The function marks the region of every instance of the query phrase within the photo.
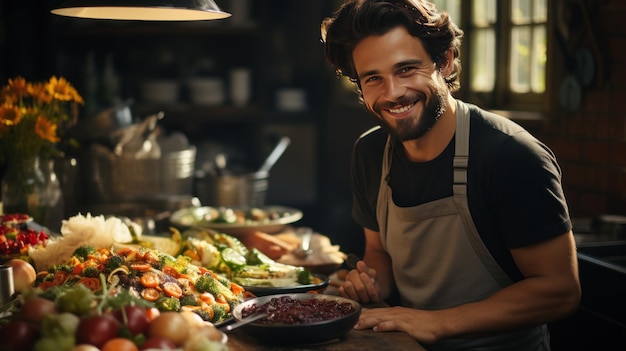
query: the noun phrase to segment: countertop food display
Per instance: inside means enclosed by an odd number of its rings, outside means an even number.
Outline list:
[[[125,217],[94,215],[88,213],[63,220],[60,233],[40,232],[27,214],[3,214],[0,243],[6,251],[2,263],[18,260],[31,270],[17,270],[16,275],[33,271],[32,285],[18,291],[0,306],[0,338],[3,342],[2,350],[75,351],[143,350],[147,349],[189,351],[193,350],[224,351],[271,349],[271,344],[243,328],[225,331],[226,326],[236,321],[234,314],[238,307],[249,301],[282,295],[338,298],[324,293],[330,286],[330,274],[338,268],[345,255],[322,234],[314,233],[311,243],[312,253],[305,257],[296,257],[291,254],[300,244],[295,228],[287,226],[279,233],[269,234],[257,230],[240,237],[207,228],[193,226],[182,229],[171,227],[169,232],[155,235],[143,235],[141,226]],[[327,340],[332,350],[352,350],[362,345],[362,337],[376,339],[376,345],[404,345],[396,350],[409,349],[419,345],[402,333],[380,335],[358,332],[346,327],[339,334],[317,335],[315,340]],[[319,272],[319,267],[335,267],[326,273]],[[359,315],[353,316],[346,325],[355,323]]]

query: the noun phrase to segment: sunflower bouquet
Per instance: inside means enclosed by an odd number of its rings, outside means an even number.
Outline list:
[[[28,82],[22,77],[9,79],[7,84],[0,89],[0,163],[15,161],[36,157],[48,158],[58,156],[60,152],[59,146],[68,146],[74,142],[64,137],[63,133],[74,123],[77,117],[77,104],[83,104],[83,100],[74,87],[63,77],[58,78],[54,76],[45,82]]]

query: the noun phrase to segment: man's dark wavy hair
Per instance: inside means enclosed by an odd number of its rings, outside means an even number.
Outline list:
[[[335,68],[338,75],[344,75],[354,82],[358,84],[357,74],[355,70],[352,58],[352,54],[355,47],[361,40],[372,35],[381,35],[400,25],[405,27],[412,36],[420,39],[433,61],[440,67],[445,63],[445,52],[452,47],[454,55],[453,69],[451,74],[444,78],[451,92],[457,91],[460,87],[459,76],[461,71],[460,54],[460,48],[463,31],[454,24],[446,12],[438,12],[434,4],[424,0],[348,0],[330,17],[325,19],[321,24],[322,40],[325,45],[325,57]]]

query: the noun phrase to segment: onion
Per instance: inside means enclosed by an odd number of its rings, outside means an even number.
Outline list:
[[[36,278],[36,272],[34,267],[28,262],[24,260],[20,259],[11,259],[4,264],[12,267],[13,272],[14,288],[15,292],[20,293],[33,286]]]

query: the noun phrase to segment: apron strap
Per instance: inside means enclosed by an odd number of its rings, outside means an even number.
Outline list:
[[[457,107],[456,118],[455,152],[453,163],[454,170],[453,177],[453,191],[454,195],[461,195],[465,196],[467,192],[467,173],[469,150],[469,133],[470,127],[469,108],[464,104],[457,100],[456,107]]]

